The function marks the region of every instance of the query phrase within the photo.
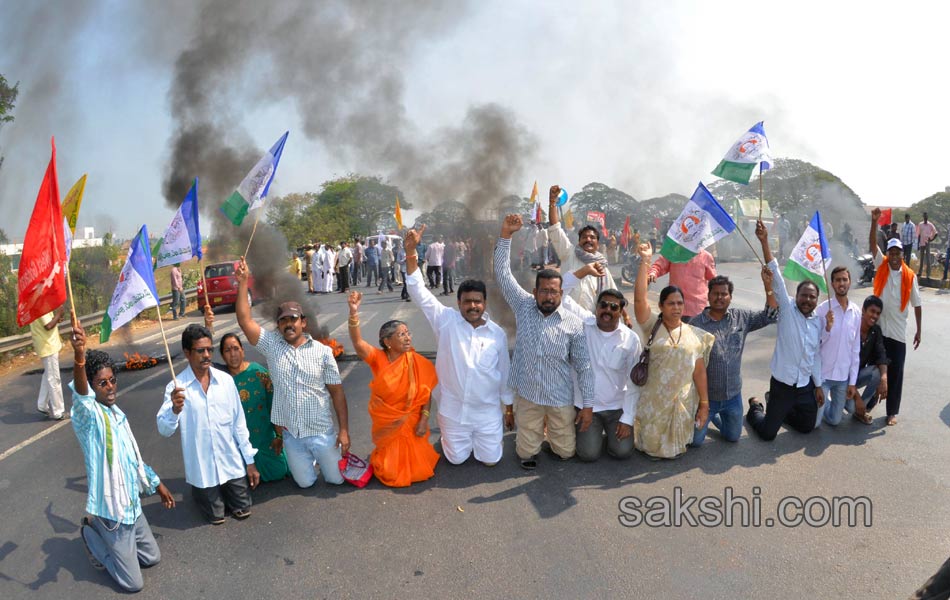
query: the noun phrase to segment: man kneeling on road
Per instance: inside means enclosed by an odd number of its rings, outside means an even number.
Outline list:
[[[266,357],[274,389],[271,422],[281,428],[289,468],[297,485],[303,488],[311,487],[317,480],[316,463],[328,483],[339,485],[344,481],[339,469],[340,452],[346,453],[350,447],[347,404],[338,367],[330,348],[305,333],[307,318],[298,302],[285,302],[278,307],[276,318],[278,331],[265,331],[253,320],[247,298],[249,270],[243,256],[235,274],[239,287],[235,310],[239,324],[247,339]],[[339,424],[337,433],[330,408],[331,402]]]
[[[577,378],[574,379],[574,400],[576,412],[576,452],[579,459],[586,462],[599,460],[606,442],[607,453],[614,458],[623,459],[632,455],[634,450],[633,423],[641,389],[630,381],[629,374],[641,355],[642,347],[638,336],[620,319],[627,302],[620,290],[607,289],[600,292],[595,302],[596,312],[588,311],[571,298],[570,293],[585,276],[600,277],[605,270],[600,263],[592,263],[564,276],[563,287],[563,307],[582,319],[594,378],[593,418],[589,425],[582,421],[583,401]]]
[[[486,285],[480,280],[465,280],[457,289],[458,310],[443,306],[428,288],[418,263],[417,245],[425,229],[424,224],[421,230],[408,229],[405,236],[406,268],[406,288],[410,297],[421,309],[435,334],[438,346],[436,369],[439,383],[432,395],[439,405],[438,419],[443,453],[451,464],[462,464],[474,452],[475,458],[487,466],[493,466],[502,458],[503,424],[510,430],[514,425],[513,390],[508,387],[509,359],[506,334],[485,312],[487,301]]]
[[[240,521],[250,516],[251,499],[250,490],[256,487],[261,477],[253,461],[257,451],[251,444],[239,393],[230,375],[211,366],[213,347],[211,332],[204,326],[191,323],[182,333],[182,349],[190,365],[165,388],[164,401],[156,417],[158,430],[163,437],[170,437],[180,428],[186,480],[192,487],[192,495],[201,510],[212,525],[224,524],[226,511]]]

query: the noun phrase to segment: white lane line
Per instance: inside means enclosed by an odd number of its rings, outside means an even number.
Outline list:
[[[18,444],[12,447],[0,454],[0,462],[19,451],[29,446],[50,434],[69,424],[69,419],[64,419]],[[135,383],[117,393],[117,399],[122,396],[161,376],[167,376],[163,369],[165,364],[159,371],[150,375]],[[359,363],[355,361],[348,364],[341,372],[341,381],[344,381]],[[176,373],[180,372],[187,363],[187,360],[182,360],[176,366]],[[234,323],[228,330],[236,328],[237,323]],[[220,333],[225,333],[228,331],[223,329]]]
[[[162,334],[160,327],[159,331],[137,340],[133,340],[133,344],[143,344],[151,341],[155,339],[161,338]],[[181,324],[165,329],[166,336],[182,331],[189,324],[185,323],[186,324]]]

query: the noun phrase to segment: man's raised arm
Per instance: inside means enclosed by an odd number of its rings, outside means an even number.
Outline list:
[[[255,345],[258,343],[261,332],[261,328],[253,319],[251,315],[251,308],[248,301],[248,280],[249,270],[243,255],[235,272],[235,278],[238,282],[238,289],[235,307],[235,311],[238,323],[250,344]]]

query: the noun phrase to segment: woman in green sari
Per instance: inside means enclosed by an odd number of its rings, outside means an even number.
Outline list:
[[[255,456],[255,464],[260,473],[262,482],[284,479],[289,473],[287,462],[283,450],[282,436],[271,422],[271,410],[273,395],[273,387],[267,370],[258,363],[246,361],[242,344],[239,337],[234,333],[227,333],[221,339],[219,349],[228,371],[231,375],[238,389],[244,412],[252,446],[258,450]]]

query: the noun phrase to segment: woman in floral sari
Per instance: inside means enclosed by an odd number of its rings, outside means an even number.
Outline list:
[[[651,244],[643,243],[638,248],[641,261],[635,285],[635,316],[641,327],[641,336],[645,347],[650,347],[649,373],[646,384],[642,387],[634,424],[634,444],[637,449],[652,457],[663,458],[674,458],[684,453],[694,434],[694,429],[702,427],[708,419],[709,407],[705,366],[715,339],[711,334],[682,322],[684,299],[681,289],[669,285],[661,291],[659,299],[660,315],[652,314],[647,301],[647,280],[652,254]]]
[[[375,447],[370,459],[376,477],[387,486],[402,487],[431,478],[439,457],[429,441],[428,421],[431,392],[437,383],[434,364],[414,351],[411,344],[411,335],[405,323],[395,320],[384,323],[379,333],[380,350],[363,340],[360,329],[358,311],[362,298],[360,291],[349,294],[349,332],[356,354],[371,367],[374,377],[369,386],[371,393],[368,410],[372,420],[372,437]]]
[[[221,339],[219,349],[227,370],[231,375],[238,390],[245,416],[251,444],[258,451],[254,458],[263,482],[284,479],[289,474],[288,465],[282,447],[282,438],[271,422],[271,412],[273,389],[268,371],[261,364],[246,361],[244,351],[239,337],[233,333],[227,333]]]

